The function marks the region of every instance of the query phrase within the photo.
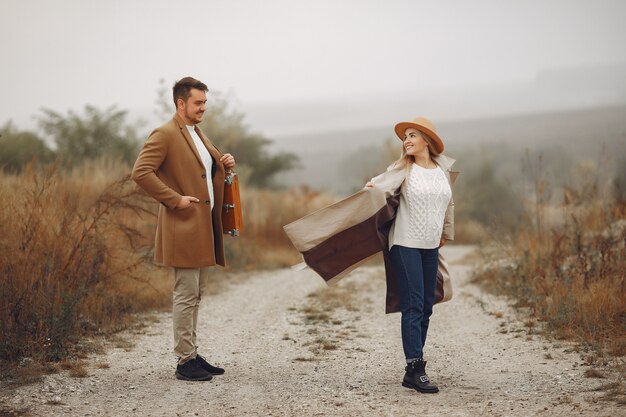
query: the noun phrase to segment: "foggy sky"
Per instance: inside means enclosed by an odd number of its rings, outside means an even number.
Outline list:
[[[494,0],[454,1],[354,1],[326,0],[206,1],[39,0],[0,0],[0,124],[10,119],[25,127],[42,106],[59,111],[80,110],[88,103],[104,108],[115,103],[120,109],[153,108],[160,78],[168,85],[189,74],[203,80],[212,89],[233,92],[241,103],[255,105],[285,101],[334,99],[427,92],[504,85],[532,80],[544,69],[626,63],[626,24],[626,1],[535,0],[508,2]]]

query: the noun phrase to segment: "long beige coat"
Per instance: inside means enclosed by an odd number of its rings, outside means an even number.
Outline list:
[[[284,230],[296,248],[302,255],[305,264],[316,272],[329,284],[338,281],[377,253],[382,251],[384,255],[387,287],[386,302],[386,312],[391,313],[400,311],[396,278],[389,258],[388,243],[389,230],[396,216],[396,211],[399,204],[400,189],[408,171],[394,163],[386,172],[372,179],[375,187],[362,190],[355,194],[330,206],[326,207],[284,226]],[[436,294],[436,303],[447,301],[452,298],[452,288],[447,264],[440,252]],[[441,155],[433,159],[443,170],[452,186],[459,172],[451,171],[454,159]],[[442,236],[451,240],[454,236],[454,204],[452,199],[446,213]]]
[[[213,159],[213,172],[206,172],[199,154],[182,118],[176,114],[171,120],[153,131],[145,143],[134,166],[132,173],[133,180],[154,199],[160,202],[155,240],[155,262],[160,265],[185,268],[199,268],[217,264],[225,266],[221,217],[225,176],[225,167],[219,160],[222,154],[205,136],[196,125],[195,129]],[[183,195],[196,197],[201,201],[183,209],[174,208]],[[206,179],[206,175],[212,175],[215,203],[212,211],[210,207],[210,202]]]

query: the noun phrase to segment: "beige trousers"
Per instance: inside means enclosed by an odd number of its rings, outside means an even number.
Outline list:
[[[196,333],[199,305],[202,296],[205,292],[208,283],[209,267],[195,269],[175,268],[175,283],[173,293],[173,318],[174,350],[179,359],[181,365],[189,360],[193,359],[197,356]]]

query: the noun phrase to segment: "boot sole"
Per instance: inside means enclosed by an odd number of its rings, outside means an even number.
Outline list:
[[[408,383],[404,381],[402,383],[402,386],[408,388],[413,389],[419,392],[423,393],[432,394],[440,392],[438,388],[435,389],[425,390],[419,387]]]
[[[215,376],[225,375],[223,374],[226,372],[212,372],[208,371],[210,375]]]
[[[213,377],[213,376],[209,374],[209,375],[201,377],[193,378],[187,377],[177,372],[175,374],[176,378],[180,380],[191,381],[210,381]]]

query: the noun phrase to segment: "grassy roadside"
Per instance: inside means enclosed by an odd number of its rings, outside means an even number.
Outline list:
[[[491,259],[497,259],[475,274],[474,280],[489,289],[514,298],[518,306],[529,308],[535,318],[545,324],[545,329],[557,339],[574,339],[592,348],[599,354],[605,353],[620,357],[626,354],[626,205],[601,206],[576,208],[574,213],[564,208],[563,223],[559,228],[540,235],[532,227],[520,234],[508,244],[501,246],[491,254]]]
[[[626,200],[611,195],[609,186],[590,185],[581,179],[579,189],[563,188],[563,201],[557,206],[549,206],[538,197],[533,199],[535,203],[522,219],[518,232],[507,239],[494,245],[487,245],[483,255],[487,262],[474,273],[473,281],[489,291],[511,297],[517,307],[526,309],[530,314],[529,320],[535,329],[554,339],[575,341],[581,351],[583,362],[589,365],[607,366],[617,373],[617,380],[604,388],[607,398],[626,405],[626,280]],[[548,220],[549,212],[554,220]]]
[[[0,193],[3,197],[0,213],[0,358],[4,370],[2,380],[10,379],[21,372],[26,382],[42,374],[58,371],[60,364],[68,361],[79,363],[86,354],[100,350],[99,344],[89,342],[136,325],[136,314],[170,308],[172,280],[169,268],[157,268],[152,263],[157,204],[138,190],[128,177],[130,167],[102,159],[67,172],[53,166],[42,170],[30,169],[20,176],[0,174]],[[215,268],[210,293],[217,293],[230,283],[242,279],[242,271],[282,267],[298,262],[299,257],[282,231],[283,225],[333,201],[331,197],[303,190],[289,191],[264,191],[244,188],[242,197],[244,209],[244,231],[240,237],[226,239],[228,269]]]

